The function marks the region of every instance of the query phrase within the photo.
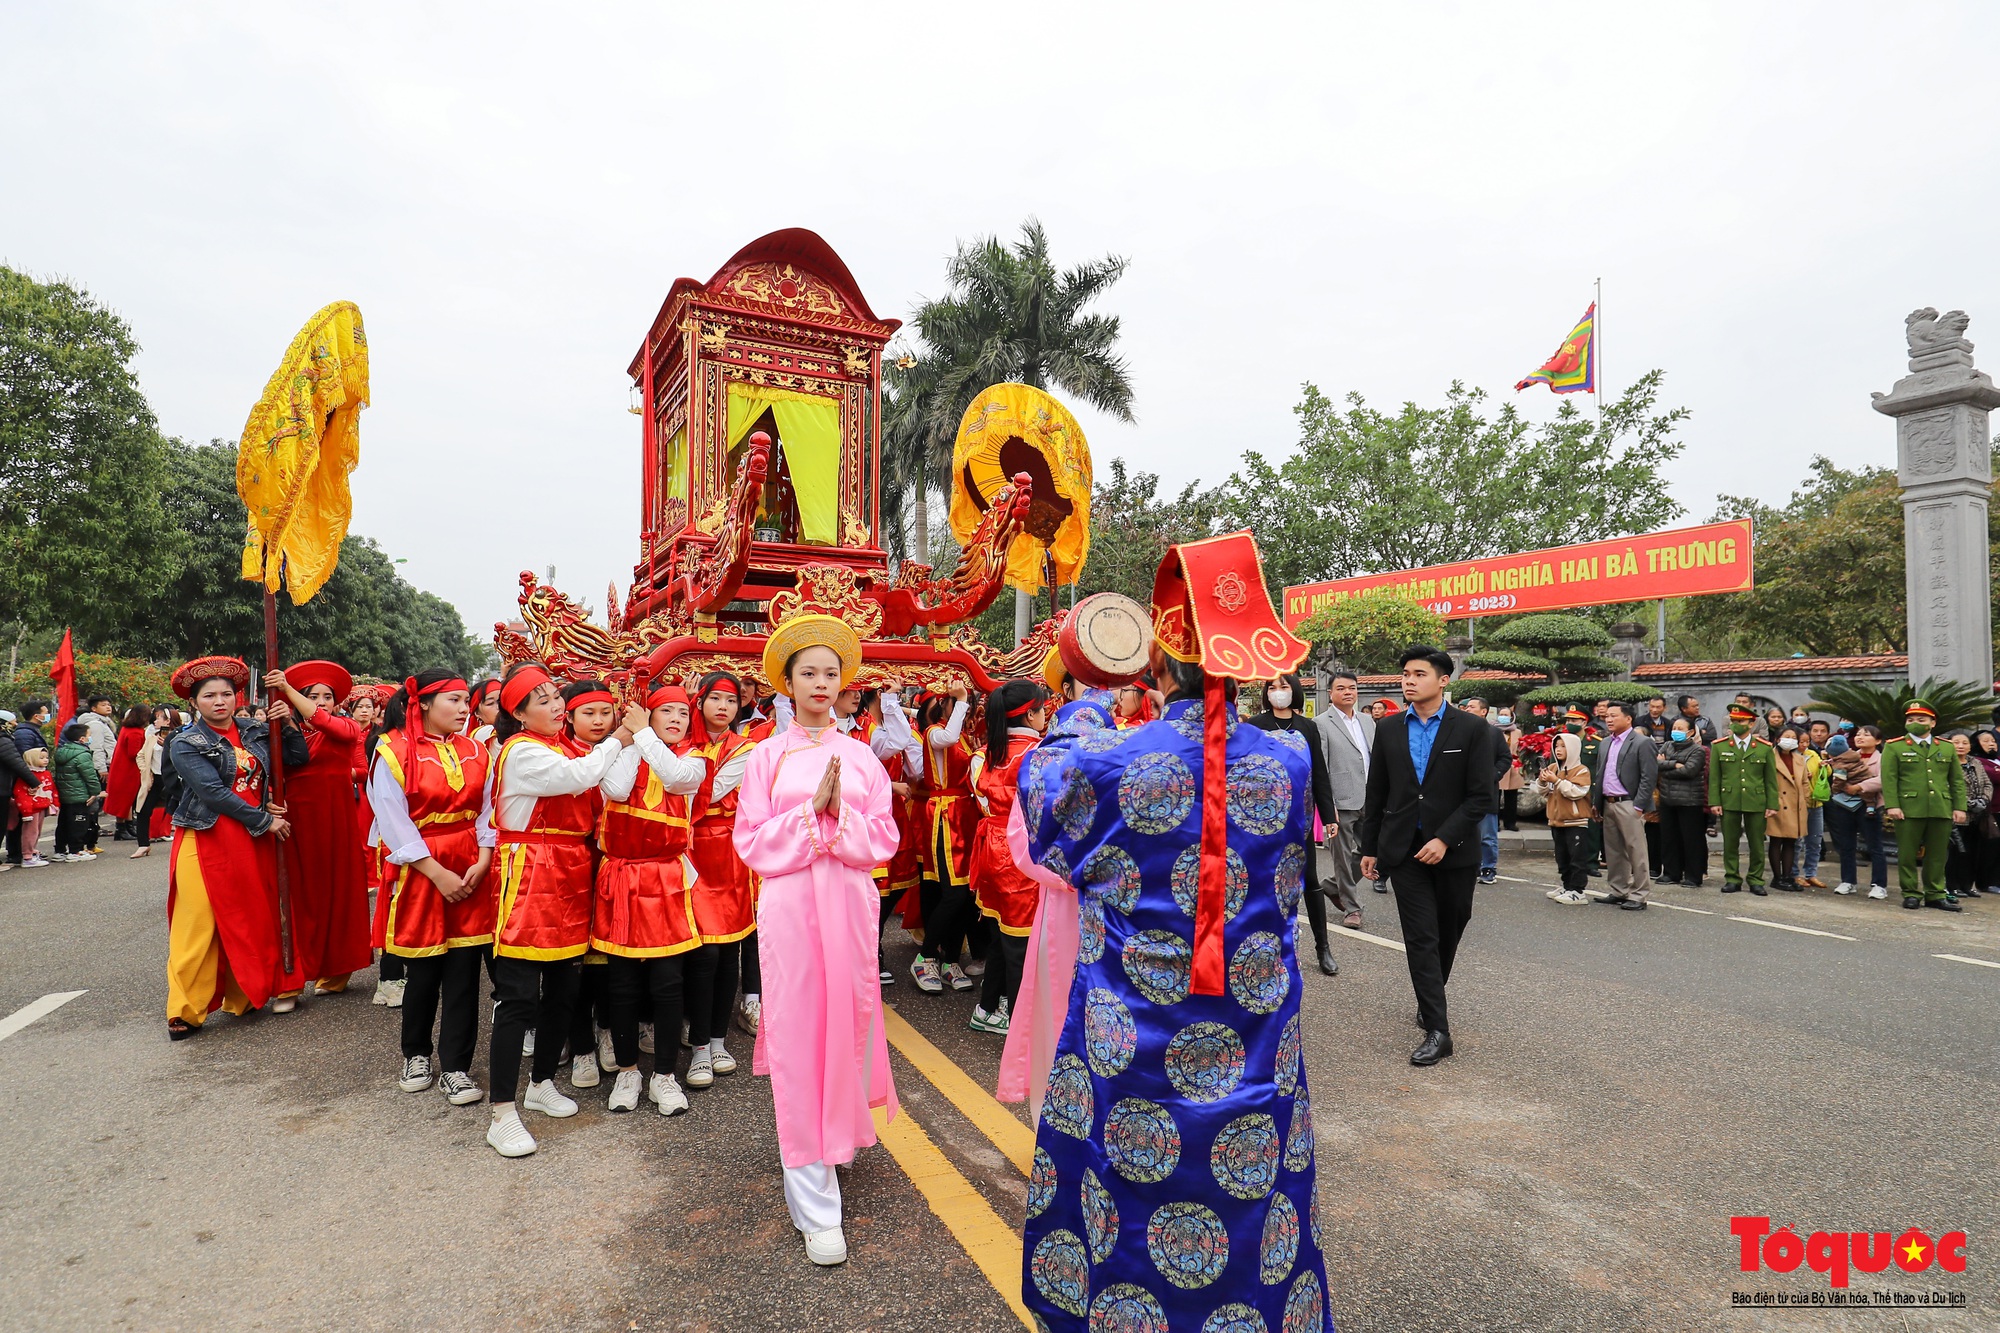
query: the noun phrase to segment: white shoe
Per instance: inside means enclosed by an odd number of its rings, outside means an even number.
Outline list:
[[[973,989],[974,983],[956,963],[946,965],[942,973],[943,978],[953,991],[965,991]]]
[[[298,996],[272,998],[269,1005],[269,1011],[274,1014],[284,1014],[292,1012],[298,1007]]]
[[[97,859],[97,854],[87,851],[79,853],[72,853],[68,859],[73,862],[89,862]]]
[[[371,1004],[377,1006],[387,1006],[389,993],[388,987],[394,983],[379,980],[371,998]]]
[[[608,1073],[618,1069],[613,1036],[607,1028],[599,1031],[597,1039],[597,1063],[602,1071]]]
[[[48,866],[52,862],[37,855],[33,855],[24,858],[21,864],[21,868],[39,868]]]
[[[1853,895],[1856,891],[1856,886],[1850,882],[1843,881],[1835,886],[1834,893],[1841,895]]]
[[[407,981],[403,979],[399,979],[380,984],[389,989],[389,996],[386,1002],[387,1007],[394,1009],[399,1009],[403,1007]]]
[[[1588,897],[1584,892],[1573,890],[1565,890],[1555,896],[1555,901],[1563,905],[1581,905],[1590,902]]]
[[[70,856],[64,853],[54,852],[47,859],[47,863],[53,864],[58,863],[66,863],[70,860]]]
[[[672,1116],[689,1111],[689,1101],[672,1074],[654,1074],[648,1089],[648,1099],[657,1106],[662,1116]]]
[[[847,1259],[847,1249],[842,1228],[837,1226],[823,1231],[802,1233],[808,1258],[816,1265],[833,1266],[844,1264]]]
[[[656,1045],[656,1029],[653,1023],[648,1022],[639,1024],[639,1034],[638,1045],[641,1053],[650,1054],[655,1053]]]
[[[1889,896],[1886,886],[1876,885],[1869,890],[1867,897],[1874,900],[1886,900]]]
[[[964,965],[962,969],[965,975],[975,978],[980,978],[984,976],[987,965],[985,961],[980,959],[969,959]]]
[[[684,1049],[691,1049],[691,1023],[684,1019],[680,1032],[679,1045]]]
[[[530,1057],[534,1055],[536,1047],[536,1032],[532,1026],[524,1034],[522,1051],[523,1057]]]
[[[629,1112],[636,1109],[643,1089],[643,1079],[638,1069],[621,1069],[616,1076],[608,1105],[611,1112]]]
[[[438,1083],[450,1104],[460,1106],[474,1104],[483,1099],[484,1093],[467,1072],[451,1071],[443,1074]]]
[[[911,976],[920,991],[929,994],[941,993],[944,988],[936,961],[920,954],[913,962],[910,969]]]
[[[738,1060],[724,1047],[722,1038],[716,1038],[709,1045],[710,1062],[714,1072],[719,1075],[733,1074],[738,1067]]]
[[[432,1064],[429,1057],[418,1055],[405,1058],[398,1084],[399,1088],[406,1093],[416,1093],[428,1089],[434,1081]]]
[[[538,1145],[521,1120],[512,1103],[496,1106],[485,1140],[503,1157],[515,1158],[533,1154]]]
[[[576,1114],[578,1107],[576,1102],[560,1092],[553,1079],[537,1082],[531,1080],[523,1104],[529,1109],[540,1111],[552,1118],[567,1118]]]
[[[686,1080],[689,1087],[696,1088],[704,1088],[710,1086],[714,1080],[712,1057],[709,1049],[705,1046],[694,1052],[691,1058]]]
[[[571,1076],[572,1087],[587,1088],[598,1086],[601,1078],[597,1060],[590,1054],[576,1056],[572,1061]]]
[[[745,994],[740,1000],[737,1015],[738,1026],[747,1034],[754,1037],[758,1033],[761,1021],[761,996],[752,994]]]

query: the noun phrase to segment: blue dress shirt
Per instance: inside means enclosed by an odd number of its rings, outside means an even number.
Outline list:
[[[1429,760],[1445,714],[1448,704],[1442,704],[1427,722],[1423,720],[1412,709],[1408,711],[1406,726],[1410,756],[1420,784],[1425,779]]]

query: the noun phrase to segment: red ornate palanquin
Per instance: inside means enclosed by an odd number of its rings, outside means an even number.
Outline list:
[[[1024,475],[997,497],[951,573],[939,578],[929,566],[905,561],[892,580],[881,540],[881,358],[899,322],[875,317],[845,264],[818,235],[790,228],[748,244],[706,281],[676,280],[629,368],[640,398],[642,421],[641,555],[622,615],[614,605],[610,629],[591,625],[572,601],[524,572],[520,599],[526,635],[496,625],[496,644],[507,661],[535,658],[572,677],[683,679],[717,667],[759,678],[767,628],[807,609],[839,615],[864,639],[863,684],[992,686],[1003,664],[963,623],[988,608],[1002,587],[1006,552],[1025,515],[1031,486]]]

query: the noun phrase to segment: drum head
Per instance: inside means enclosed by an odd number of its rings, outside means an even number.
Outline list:
[[[1135,681],[1147,668],[1152,632],[1147,612],[1134,600],[1119,593],[1105,592],[1082,599],[1065,621],[1058,635],[1058,649],[1070,674],[1093,688],[1110,688]]]

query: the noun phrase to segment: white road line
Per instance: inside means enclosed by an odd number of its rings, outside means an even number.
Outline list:
[[[1406,952],[1406,947],[1402,942],[1352,929],[1329,922],[1327,927],[1330,932],[1362,940],[1398,951]]]
[[[1729,916],[1728,920],[1760,925],[1792,932],[1841,940],[1849,942],[1856,942],[1856,938],[1839,934],[1782,923],[1764,919],[1739,916]]]
[[[1946,960],[1993,968],[2000,968],[2000,961],[1974,958],[1951,954],[1934,954],[1933,957]]]
[[[80,991],[50,993],[26,1005],[0,1020],[0,1040],[3,1040],[74,999],[88,992]]]

